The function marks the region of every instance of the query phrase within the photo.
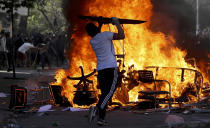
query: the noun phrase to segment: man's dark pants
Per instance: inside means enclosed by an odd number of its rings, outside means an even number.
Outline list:
[[[98,102],[97,107],[99,111],[99,118],[104,120],[104,119],[106,115],[106,110],[108,101],[112,98],[113,94],[116,89],[116,86],[118,74],[118,69],[116,68],[105,68],[107,69],[99,70],[98,73],[98,78],[99,84],[101,91],[101,95]]]

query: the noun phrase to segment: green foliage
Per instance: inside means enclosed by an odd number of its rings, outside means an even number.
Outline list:
[[[63,15],[61,6],[62,0],[37,0],[35,5],[34,3],[34,9],[30,9],[30,14],[28,18],[28,26],[27,30],[30,32],[36,32],[45,33],[47,32],[58,33],[65,30],[66,26],[66,21]]]

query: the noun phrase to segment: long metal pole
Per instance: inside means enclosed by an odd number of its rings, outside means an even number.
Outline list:
[[[13,8],[14,4],[14,0],[12,0],[12,6],[11,9],[12,7],[11,12],[12,28],[12,43],[13,45],[12,58],[13,72],[13,78],[16,78],[15,67],[15,48],[14,35],[14,15],[13,11],[14,7]]]
[[[196,0],[196,36],[198,36],[200,28],[200,26],[199,23],[200,25],[199,20],[199,0]]]

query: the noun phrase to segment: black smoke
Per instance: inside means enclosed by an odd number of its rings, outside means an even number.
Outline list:
[[[184,0],[152,0],[152,2],[154,6],[153,11],[154,9],[154,14],[152,18],[151,27],[151,29],[155,32],[162,32],[166,34],[167,35],[169,34],[174,36],[176,40],[176,44],[180,49],[188,51],[187,52],[187,54],[186,59],[191,58],[196,58],[197,62],[198,63],[203,60],[206,64],[209,60],[207,55],[210,54],[210,40],[197,37],[195,34],[196,28],[196,14],[195,3],[188,3]],[[210,26],[210,18],[207,18],[210,13],[210,11],[205,9],[201,5],[200,10],[200,23],[201,29]]]

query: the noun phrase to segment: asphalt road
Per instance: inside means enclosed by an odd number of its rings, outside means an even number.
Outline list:
[[[88,111],[79,111],[75,112],[69,111],[62,111],[65,107],[52,106],[54,111],[42,113],[33,112],[29,112],[25,113],[23,112],[15,113],[8,110],[8,108],[10,97],[10,86],[8,85],[16,84],[20,85],[31,78],[39,80],[40,76],[45,76],[50,79],[47,80],[52,80],[56,70],[43,70],[45,71],[31,69],[30,67],[26,69],[17,69],[17,79],[12,79],[12,73],[8,73],[4,70],[0,70],[0,92],[7,94],[7,98],[0,98],[0,127],[6,126],[11,121],[15,122],[22,128],[86,128],[90,127],[87,121],[87,117]],[[185,122],[189,124],[186,128],[190,127],[199,128],[206,128],[210,127],[210,123],[202,126],[202,121],[210,122],[210,113],[195,113],[185,114],[181,113],[153,112],[150,113],[146,112],[137,112],[130,109],[115,109],[117,110],[112,110],[108,112],[106,120],[109,122],[109,126],[104,127],[113,128],[168,128],[168,126],[165,122],[166,118],[170,115],[176,115],[183,118]],[[95,127],[99,127],[96,124]],[[36,107],[38,106],[33,106]]]

